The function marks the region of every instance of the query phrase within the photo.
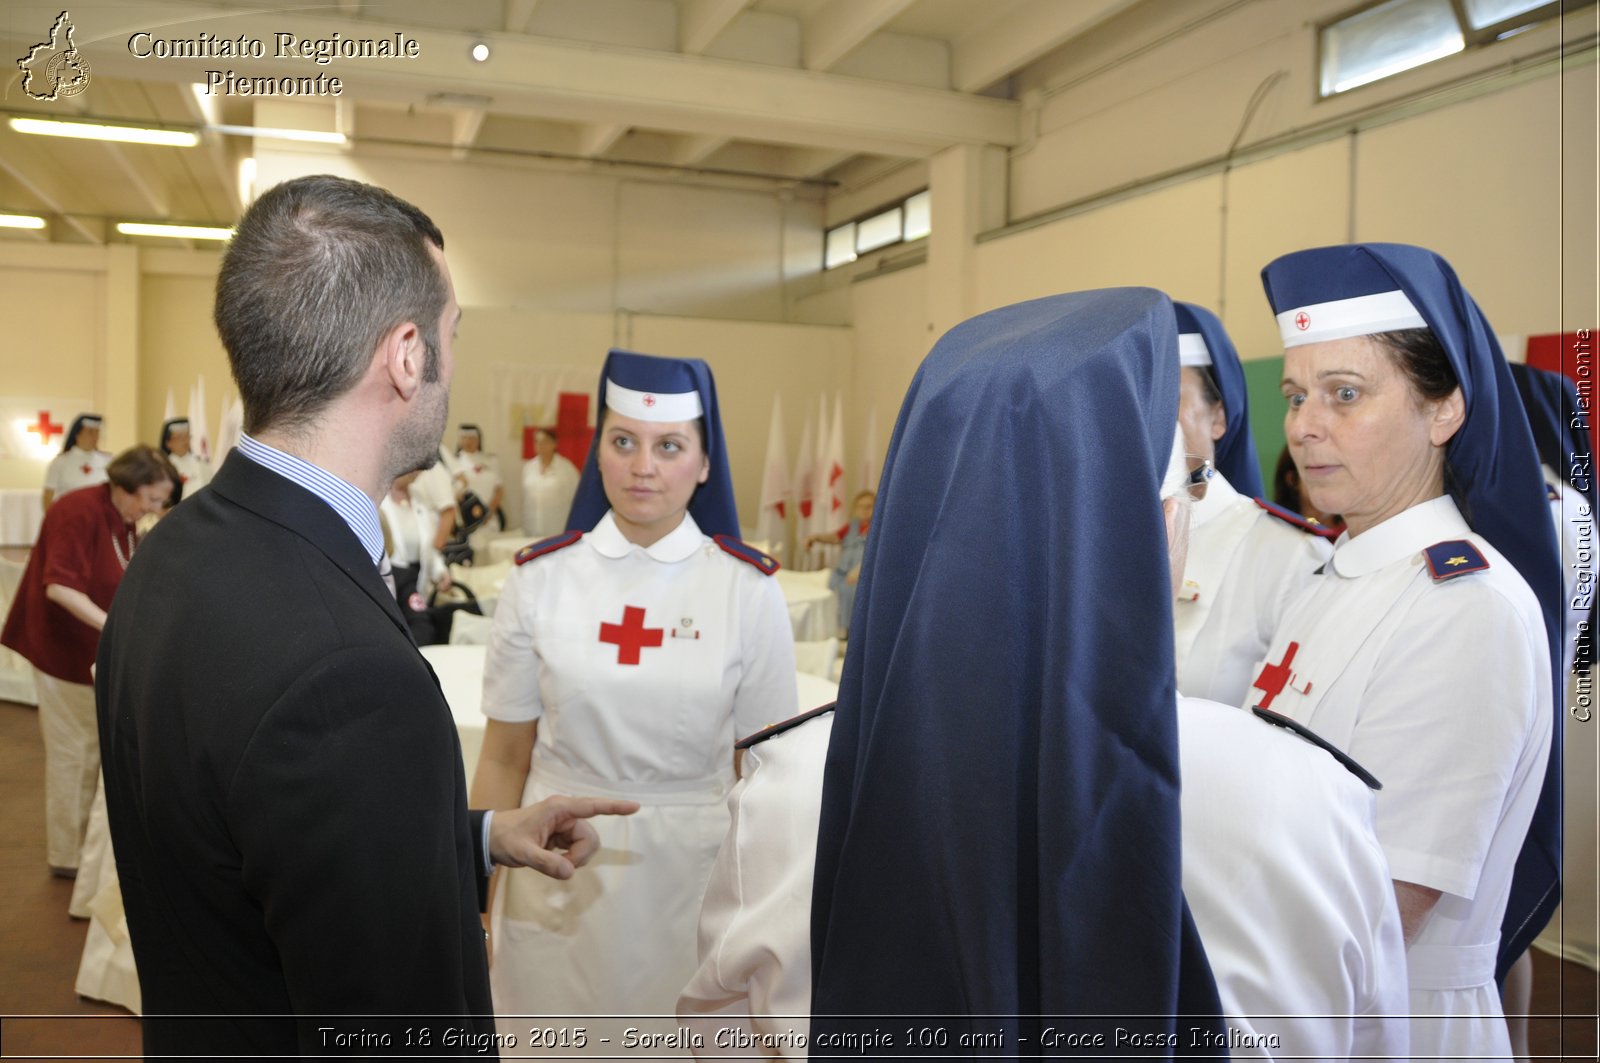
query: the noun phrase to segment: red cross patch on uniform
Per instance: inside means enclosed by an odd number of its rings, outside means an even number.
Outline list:
[[[621,623],[601,622],[599,632],[599,642],[617,645],[618,649],[617,664],[622,665],[639,665],[643,648],[659,648],[663,643],[664,630],[660,627],[650,628],[645,625],[645,609],[634,606],[625,606]]]

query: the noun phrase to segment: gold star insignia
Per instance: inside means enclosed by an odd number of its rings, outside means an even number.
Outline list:
[[[1458,566],[1468,563],[1468,559],[1464,556],[1458,555],[1447,560],[1445,564],[1452,566]]]

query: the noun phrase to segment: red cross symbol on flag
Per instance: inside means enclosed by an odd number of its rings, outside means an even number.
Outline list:
[[[1308,314],[1301,310],[1296,316],[1294,320],[1296,326],[1299,330],[1304,331],[1308,329],[1311,320]]]
[[[58,435],[63,434],[65,430],[64,426],[51,421],[48,411],[40,411],[38,415],[39,419],[37,423],[27,427],[27,431],[38,434],[43,444],[48,445],[52,435]]]
[[[644,624],[645,610],[639,607],[625,606],[621,624],[602,622],[600,626],[599,642],[617,645],[618,649],[617,664],[622,665],[639,665],[642,648],[660,647],[663,643],[664,628],[646,628]]]
[[[646,407],[653,407],[657,401],[654,395],[648,394],[641,400]]]

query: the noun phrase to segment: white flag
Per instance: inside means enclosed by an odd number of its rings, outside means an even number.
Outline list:
[[[811,478],[810,491],[813,502],[805,524],[804,534],[808,536],[825,534],[831,530],[828,485],[828,447],[831,430],[826,395],[820,395],[818,402],[818,429],[810,459],[811,465]],[[825,544],[810,549],[806,567],[811,570],[826,566],[827,556]]]
[[[191,390],[188,414],[190,425],[190,446],[193,453],[209,463],[210,459],[210,443],[207,418],[205,411],[205,390],[203,374],[197,380]]]
[[[848,521],[846,470],[843,436],[844,411],[842,393],[836,393],[834,410],[830,424],[825,471],[826,494],[829,500],[824,531],[835,530]]]
[[[792,486],[792,496],[797,504],[796,528],[797,544],[793,567],[797,569],[806,568],[807,551],[805,547],[805,539],[810,533],[813,508],[813,471],[815,463],[815,450],[813,440],[813,422],[811,416],[807,414],[803,429]]]
[[[224,400],[220,419],[215,464],[219,468],[229,451],[237,445],[242,432],[244,413],[241,399]]]
[[[860,490],[877,492],[883,460],[880,449],[877,407],[874,402],[869,409],[865,434],[863,438],[863,452],[859,480]]]
[[[170,385],[166,392],[164,412],[162,417],[163,425],[177,417],[174,393]]]
[[[783,549],[787,528],[787,501],[790,495],[789,468],[785,449],[780,397],[775,393],[760,498],[760,507],[755,535],[767,544],[765,549],[780,557],[788,556]]]

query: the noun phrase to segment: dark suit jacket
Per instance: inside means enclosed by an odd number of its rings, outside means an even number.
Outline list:
[[[322,1053],[348,1057],[356,1042],[335,1043],[333,1032],[389,1032],[391,1041],[364,1046],[382,1055],[404,1052],[404,1030],[432,1015],[431,1043],[410,1050],[438,1052],[445,1025],[481,1035],[494,1029],[479,906],[481,882],[480,816],[468,813],[458,737],[434,675],[411,641],[397,606],[354,534],[326,502],[236,452],[208,488],[175,508],[142,543],[127,571],[100,642],[96,688],[110,826],[143,996],[146,1053]],[[159,1015],[255,1017],[158,1020]],[[386,1015],[390,1020],[323,1018]]]

